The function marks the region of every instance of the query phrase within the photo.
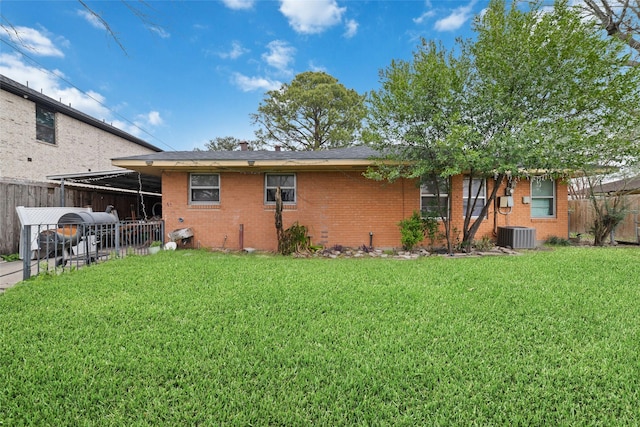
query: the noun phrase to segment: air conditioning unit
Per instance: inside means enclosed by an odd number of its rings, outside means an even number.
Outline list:
[[[504,227],[498,227],[497,244],[499,246],[506,247],[510,247],[514,249],[531,249],[536,247],[536,232],[535,228],[531,228],[515,226],[506,226]]]

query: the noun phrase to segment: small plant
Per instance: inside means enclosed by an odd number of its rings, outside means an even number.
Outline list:
[[[493,248],[494,246],[493,242],[491,240],[488,236],[483,236],[481,240],[475,240],[473,246],[474,246],[476,250],[483,252],[483,251],[487,251]]]
[[[1,255],[1,258],[5,261],[9,262],[14,261],[16,261],[20,259],[19,254],[15,254]]]
[[[572,243],[568,240],[557,236],[550,236],[546,241],[545,243],[549,245],[558,246],[570,246],[571,244]]]
[[[404,219],[398,223],[401,233],[401,242],[404,250],[411,250],[424,239],[426,227],[425,222],[418,211],[414,211],[411,217]]]
[[[358,249],[361,251],[365,253],[368,253],[373,251],[373,249],[368,246],[364,244]]]
[[[438,218],[433,216],[427,216],[422,218],[423,228],[423,233],[429,240],[432,247],[436,241],[440,238]]]
[[[49,272],[50,267],[47,261],[41,261],[39,264],[39,270],[41,273],[45,273],[45,274]]]
[[[296,221],[291,227],[283,231],[281,238],[279,241],[278,248],[279,253],[283,255],[288,255],[295,253],[308,252],[310,244],[308,235],[307,234],[307,228]]]
[[[162,246],[162,242],[157,240],[151,242],[150,247],[160,247]]]

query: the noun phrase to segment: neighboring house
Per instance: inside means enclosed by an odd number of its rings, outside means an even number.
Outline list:
[[[603,194],[614,195],[618,194],[625,195],[631,195],[640,194],[640,176],[635,176],[637,177],[627,178],[602,184],[594,187],[594,194]]]
[[[194,245],[198,247],[240,249],[250,247],[262,250],[277,250],[275,222],[275,188],[281,187],[284,204],[283,225],[286,229],[296,222],[307,227],[314,245],[355,247],[372,244],[375,248],[396,248],[401,246],[398,222],[420,209],[428,210],[435,197],[427,185],[420,186],[416,180],[400,179],[392,183],[366,179],[363,174],[367,168],[374,165],[372,158],[377,153],[366,146],[319,151],[226,151],[168,152],[112,159],[114,165],[162,177],[163,218],[169,231],[184,228],[192,228]],[[535,228],[538,242],[552,236],[568,237],[567,184],[557,181],[523,180],[518,181],[513,194],[513,206],[502,208],[492,207],[476,237],[493,236],[498,227],[507,225]],[[470,181],[461,175],[453,177],[451,194],[439,195],[448,202],[453,227],[462,231],[463,211],[466,201],[463,190]],[[486,180],[473,180],[474,188]],[[485,181],[491,191],[493,179]]]
[[[82,174],[94,175],[85,183],[96,184],[95,174],[115,170],[110,159],[116,156],[155,153],[162,150],[109,124],[94,118],[0,74],[0,191],[0,253],[12,253],[17,251],[19,242],[19,221],[14,207],[21,205],[32,207],[81,206],[90,205],[95,210],[103,210],[109,204],[114,204],[121,212],[121,216],[129,216],[130,206],[138,204],[139,195],[134,191],[118,190],[118,183],[109,183],[111,188],[78,184]],[[55,175],[59,180],[68,174],[72,177],[66,183],[64,192],[60,182],[47,178]],[[118,170],[114,175],[121,174],[125,170]],[[154,203],[148,200],[149,207]]]

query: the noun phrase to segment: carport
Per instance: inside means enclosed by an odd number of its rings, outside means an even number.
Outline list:
[[[65,186],[70,186],[126,195],[129,200],[133,195],[137,196],[137,206],[126,206],[122,203],[112,203],[119,212],[121,218],[136,219],[145,219],[162,216],[161,189],[161,177],[124,169],[118,170],[64,174],[47,176],[47,179],[60,182],[60,206],[65,206]],[[94,210],[104,210],[102,206],[94,206]]]

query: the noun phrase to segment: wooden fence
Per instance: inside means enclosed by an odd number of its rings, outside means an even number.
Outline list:
[[[0,182],[0,254],[4,255],[18,253],[19,249],[21,226],[20,221],[15,209],[16,206],[35,207],[90,207],[97,212],[104,211],[108,205],[114,206],[122,220],[127,219],[144,219],[144,211],[150,218],[153,205],[162,201],[159,197],[145,196],[142,201],[136,193],[112,192],[88,188],[73,187],[68,185],[64,187],[64,205],[61,200],[61,191],[60,184],[52,183],[29,183],[5,180]]]
[[[638,234],[640,225],[640,195],[627,195],[629,205],[631,210],[626,216],[622,223],[616,228],[614,233],[616,241],[627,242],[636,242],[640,243]],[[569,207],[570,212],[569,221],[569,228],[571,233],[589,233],[594,221],[594,211],[590,200],[569,200]]]

